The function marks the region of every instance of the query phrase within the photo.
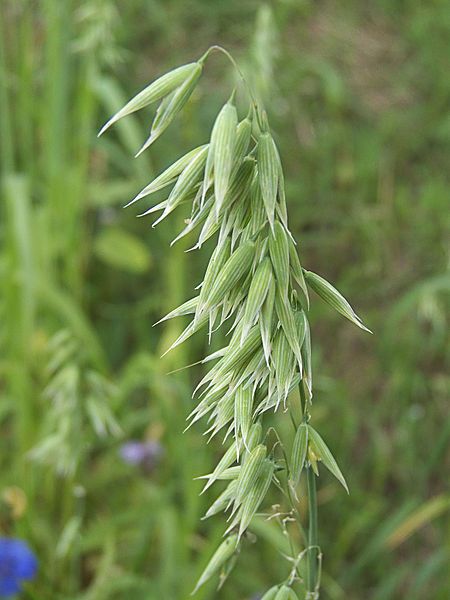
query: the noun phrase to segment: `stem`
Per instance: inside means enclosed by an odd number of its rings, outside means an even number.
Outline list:
[[[281,485],[278,487],[288,501],[292,512],[295,516],[295,521],[301,537],[306,544],[307,538],[306,533],[302,525],[300,512],[297,506],[297,502],[293,496],[291,488],[289,482],[289,473],[287,470],[286,475],[286,483],[285,488]],[[282,450],[286,464],[288,464],[288,459],[285,452],[282,442],[275,428],[274,427],[270,427],[267,433],[273,431]]]
[[[307,559],[307,566],[306,587],[307,589],[306,600],[316,600],[319,598],[320,570],[318,569],[320,558],[320,549],[318,543],[318,519],[317,502],[316,477],[311,464],[306,468],[307,476],[307,487],[308,503],[309,523],[308,536]],[[308,409],[308,402],[305,395],[303,385],[300,381],[299,389],[303,412],[303,421],[307,423],[310,417]]]
[[[235,69],[245,88],[254,107],[257,118],[259,117],[258,107],[258,103],[248,82],[239,66],[231,54],[231,53],[221,46],[217,45],[214,45],[209,48],[199,60],[199,62],[204,62],[212,51],[218,51],[223,53],[229,60]]]
[[[317,570],[319,550],[318,543],[317,508],[316,479],[311,465],[307,469],[307,485],[308,497],[309,519],[308,544],[308,554],[307,589],[308,593],[306,597],[312,600],[318,598],[317,585]]]

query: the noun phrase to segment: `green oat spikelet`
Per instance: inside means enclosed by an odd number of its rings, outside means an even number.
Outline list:
[[[248,334],[257,316],[260,312],[261,307],[264,302],[272,283],[273,276],[270,261],[266,256],[258,266],[251,283],[245,305],[241,338],[241,344]]]
[[[122,118],[137,111],[146,106],[163,98],[169,94],[189,78],[198,68],[198,63],[194,62],[176,68],[160,77],[150,84],[129,101],[126,105],[110,118],[107,122],[101,129],[98,136],[101,136],[109,127]]]
[[[191,595],[194,595],[200,587],[210,579],[213,575],[217,573],[232,556],[236,552],[238,544],[238,536],[235,534],[230,536],[223,542],[221,544],[213,555],[200,577]]]
[[[220,112],[215,122],[211,136],[211,148],[210,153],[212,165],[209,166],[208,171],[212,168],[214,172],[214,185],[216,200],[216,216],[219,213],[225,197],[228,188],[233,165],[234,155],[237,138],[237,112],[231,98],[224,106]]]
[[[263,467],[267,452],[267,448],[262,444],[258,444],[252,451],[243,466],[238,479],[238,484],[236,494],[235,509],[240,505],[248,493],[253,487],[261,472]]]
[[[276,596],[279,589],[279,585],[275,585],[265,592],[266,593],[262,596],[261,600],[274,600]]]
[[[232,443],[219,462],[204,487],[200,494],[203,494],[225,471],[238,459],[241,446],[241,440],[238,439],[237,441]]]
[[[296,600],[297,596],[290,586],[286,586],[288,585],[285,585],[281,586],[277,593],[275,597],[275,600]]]
[[[261,504],[265,498],[273,478],[275,464],[271,461],[266,459],[255,482],[243,500],[239,516],[240,520],[239,525],[239,538],[241,538]]]
[[[280,222],[276,221],[274,225],[273,230],[269,236],[269,253],[277,283],[278,288],[280,291],[283,298],[287,297],[289,285],[289,244],[286,232]]]
[[[151,131],[149,136],[139,151],[137,152],[136,157],[143,153],[151,144],[153,144],[168,127],[176,116],[181,110],[189,99],[196,86],[197,82],[201,75],[203,67],[201,63],[196,63],[191,71],[180,86],[169,96],[166,97],[159,106],[152,125]]]
[[[247,274],[254,256],[255,247],[253,242],[249,241],[234,251],[217,276],[206,296],[205,305],[201,307],[201,312],[214,306]]]
[[[296,318],[289,300],[281,295],[281,293],[277,290],[275,297],[275,302],[276,312],[285,335],[291,348],[294,353],[300,367],[300,369],[302,365],[301,348],[300,341],[298,338]]]
[[[340,292],[326,280],[315,273],[304,270],[305,277],[307,282],[314,291],[328,304],[360,328],[367,332],[372,333],[362,322],[360,318],[356,314],[351,306]]]
[[[344,477],[336,461],[328,447],[320,435],[312,426],[308,425],[308,434],[309,446],[319,461],[320,459],[327,468],[339,481],[347,492],[350,493]]]
[[[302,306],[307,312],[309,309],[310,304],[308,291],[300,261],[297,250],[292,240],[293,239],[289,239],[289,252],[290,264],[292,275],[294,279],[299,287],[301,295],[301,300]]]
[[[294,486],[298,485],[303,468],[304,467],[307,454],[308,442],[308,427],[306,423],[302,423],[297,429],[292,448],[290,463],[290,474]]]
[[[236,136],[233,157],[233,165],[231,171],[230,180],[232,180],[238,171],[241,164],[247,154],[251,139],[252,127],[252,123],[251,118],[247,117],[239,122],[236,128]]]
[[[203,170],[206,159],[208,149],[207,145],[195,155],[181,173],[167,200],[166,206],[161,216],[153,223],[152,227],[154,227],[160,222],[188,197],[194,186],[198,181]]]
[[[202,152],[209,146],[205,144],[194,149],[187,153],[166,169],[136,195],[130,202],[125,205],[126,208],[142,198],[152,194],[170,185],[175,182],[177,178],[197,155]],[[145,214],[155,211],[155,208],[147,210]]]
[[[248,387],[244,388],[241,384],[237,389],[235,393],[235,411],[234,415],[235,433],[236,441],[241,435],[244,445],[246,445],[247,439],[252,422],[252,414],[253,396],[252,389]]]
[[[276,206],[279,175],[279,171],[278,167],[279,161],[278,152],[272,137],[269,132],[263,132],[258,139],[257,155],[258,163],[258,174],[260,187],[268,221],[272,230],[274,229],[275,210]]]
[[[222,493],[213,503],[207,511],[203,519],[203,520],[215,515],[221,512],[226,510],[231,504],[234,500],[237,487],[237,479],[233,479],[228,485]]]

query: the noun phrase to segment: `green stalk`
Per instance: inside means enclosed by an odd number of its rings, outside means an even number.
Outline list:
[[[318,518],[317,503],[316,482],[315,475],[311,466],[307,467],[307,486],[308,500],[309,518],[308,541],[308,549],[307,558],[308,562],[307,575],[307,593],[306,598],[312,600],[318,598],[317,586],[318,560],[319,553],[318,542]]]

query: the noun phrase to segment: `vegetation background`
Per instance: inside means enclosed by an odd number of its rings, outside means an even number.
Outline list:
[[[207,446],[199,428],[181,434],[191,404],[190,391],[200,372],[195,369],[168,376],[169,371],[201,357],[206,341],[201,335],[162,360],[158,357],[184,323],[175,322],[152,329],[153,322],[189,296],[201,277],[209,249],[185,255],[186,245],[167,247],[182,214],[154,230],[123,205],[176,156],[208,138],[214,116],[227,97],[233,81],[228,65],[219,55],[211,60],[193,101],[158,144],[135,161],[132,157],[148,131],[145,113],[129,117],[98,141],[97,129],[124,101],[165,70],[198,57],[208,46],[219,43],[236,54],[268,108],[286,172],[291,229],[300,242],[304,265],[330,279],[351,301],[376,335],[364,336],[313,298],[312,321],[316,383],[315,418],[345,472],[352,493],[348,498],[325,472],[319,486],[320,538],[324,553],[323,598],[333,600],[448,599],[448,458],[448,375],[449,216],[450,84],[448,59],[450,14],[445,0],[312,1],[278,0],[267,6],[256,0],[41,0],[1,0],[0,89],[1,240],[0,361],[0,533],[26,539],[39,557],[39,576],[22,595],[29,600],[185,599],[223,532],[222,520],[199,521],[213,495],[198,496],[201,486],[193,477],[208,471],[221,451],[219,444]],[[211,583],[196,598],[250,599],[285,577],[284,540],[275,523],[259,519],[253,525],[259,542],[243,552],[229,582],[219,593]],[[120,448],[127,440],[156,441],[164,454],[139,468],[121,459]]]

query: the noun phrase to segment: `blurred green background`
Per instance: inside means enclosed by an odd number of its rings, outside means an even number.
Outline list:
[[[160,361],[160,355],[184,324],[179,321],[153,329],[151,324],[190,295],[201,278],[211,248],[185,255],[189,242],[168,248],[185,215],[178,214],[153,231],[148,220],[135,218],[141,207],[121,207],[172,160],[207,138],[215,116],[235,81],[224,58],[213,56],[193,99],[164,137],[138,159],[131,158],[147,135],[148,112],[130,116],[99,140],[95,136],[103,122],[144,85],[168,69],[196,58],[214,43],[232,50],[267,106],[286,172],[291,229],[300,243],[304,265],[328,278],[348,297],[375,335],[367,336],[331,312],[314,296],[311,313],[316,380],[314,418],[339,460],[352,492],[348,498],[329,475],[322,473],[319,488],[320,541],[324,552],[323,597],[331,600],[448,599],[449,585],[448,401],[449,202],[450,96],[449,60],[450,12],[445,0],[347,1],[278,0],[267,6],[255,0],[2,0],[0,14],[0,162],[1,166],[0,297],[0,533],[26,539],[39,557],[39,577],[23,592],[26,599],[141,600],[180,600],[186,597],[225,529],[222,517],[199,521],[215,494],[198,495],[202,485],[192,478],[208,471],[220,455],[220,444],[206,446],[201,426],[181,434],[192,403],[190,393],[201,371],[167,372],[201,358],[207,346],[202,334]],[[247,544],[229,581],[219,593],[211,582],[195,598],[250,599],[284,578],[290,567],[282,555],[285,540],[274,522],[254,521],[257,544]],[[119,455],[121,444],[131,439],[157,441],[164,454],[149,468],[130,466]]]

